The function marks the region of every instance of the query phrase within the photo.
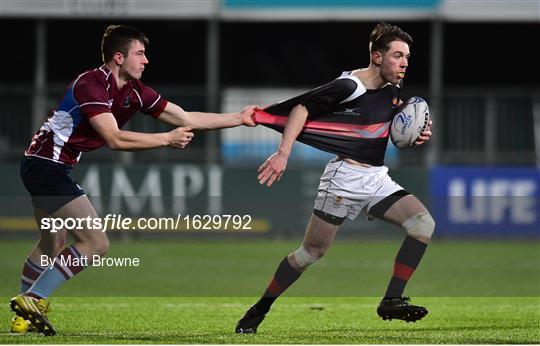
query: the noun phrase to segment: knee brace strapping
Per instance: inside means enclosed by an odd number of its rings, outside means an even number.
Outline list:
[[[423,236],[430,238],[434,231],[435,226],[435,222],[431,215],[427,212],[422,212],[424,213],[419,213],[406,220],[402,225],[405,229],[409,235]]]
[[[300,267],[305,268],[309,266],[317,261],[317,259],[310,255],[308,251],[301,245],[299,249],[297,249],[294,253],[295,258],[297,262]]]

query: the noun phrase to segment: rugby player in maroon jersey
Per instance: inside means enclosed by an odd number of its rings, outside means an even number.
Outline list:
[[[184,111],[181,107],[167,101],[155,91],[140,81],[148,62],[145,52],[149,39],[140,31],[123,25],[111,25],[104,31],[101,48],[104,65],[83,73],[71,82],[57,107],[35,134],[21,162],[21,177],[32,198],[37,225],[42,225],[41,220],[48,217],[79,220],[98,218],[97,214],[83,190],[70,176],[73,167],[80,159],[82,153],[94,150],[105,145],[114,150],[133,151],[167,147],[182,149],[188,145],[194,136],[193,130],[210,130],[244,125],[256,126],[251,116],[256,106],[249,106],[240,112],[232,114],[221,114]],[[24,333],[32,328],[46,335],[54,335],[55,331],[46,316],[49,306],[47,299],[56,288],[83,270],[88,262],[81,259],[91,259],[95,255],[103,256],[109,248],[109,241],[105,232],[100,228],[51,231],[47,229],[40,229],[40,240],[28,256],[23,268],[20,294],[11,300],[11,308],[16,314],[11,323],[11,332]],[[144,133],[121,130],[124,124],[139,111],[174,127],[172,131],[160,133]],[[67,232],[73,237],[74,243],[65,248]],[[42,256],[46,256],[51,266],[42,265]]]

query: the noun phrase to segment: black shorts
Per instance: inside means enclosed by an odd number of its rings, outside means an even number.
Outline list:
[[[70,174],[73,169],[73,167],[45,159],[30,156],[26,156],[21,160],[20,173],[23,182],[32,199],[32,204],[37,208],[43,209],[49,214],[51,214],[74,199],[85,194],[82,188],[71,178]]]

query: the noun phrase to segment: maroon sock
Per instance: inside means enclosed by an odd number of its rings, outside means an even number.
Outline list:
[[[28,258],[27,258],[23,268],[21,280],[21,284],[20,293],[25,293],[32,285],[46,268],[39,265],[33,262]]]

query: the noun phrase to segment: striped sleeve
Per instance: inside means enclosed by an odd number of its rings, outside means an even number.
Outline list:
[[[159,94],[153,89],[139,82],[138,84],[139,88],[139,95],[141,99],[142,107],[141,112],[156,118],[161,114],[167,105],[167,101]]]

